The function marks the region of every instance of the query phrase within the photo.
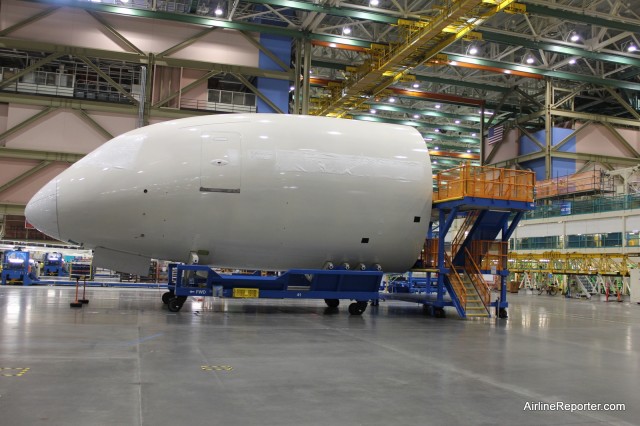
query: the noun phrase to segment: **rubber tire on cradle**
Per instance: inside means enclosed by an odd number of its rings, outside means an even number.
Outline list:
[[[329,308],[336,308],[338,307],[340,302],[339,299],[324,299],[326,304]]]
[[[350,304],[348,309],[350,314],[353,315],[361,315],[366,310],[367,304],[366,302],[355,302]]]
[[[170,291],[169,291],[162,294],[162,302],[165,304],[169,304],[170,300],[175,297],[174,293]]]
[[[500,308],[498,313],[498,317],[502,319],[506,319],[508,318],[507,309],[505,308]]]
[[[445,318],[446,316],[445,311],[443,308],[437,307],[433,309],[433,314],[435,318]]]
[[[549,287],[548,293],[549,295],[554,296],[557,294],[557,288],[555,287],[551,287],[550,289]]]
[[[181,309],[183,305],[186,298],[180,297],[175,297],[170,300],[168,304],[168,308],[170,312],[179,312]]]

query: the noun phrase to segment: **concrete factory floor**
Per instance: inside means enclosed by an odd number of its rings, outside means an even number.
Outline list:
[[[170,313],[160,301],[161,290],[89,289],[90,305],[75,310],[68,307],[74,293],[70,288],[0,286],[0,424],[9,426],[34,425],[373,425],[537,425],[637,424],[640,420],[640,306],[627,303],[569,300],[560,296],[512,295],[509,320],[458,320],[454,311],[448,310],[446,320],[425,316],[420,305],[383,301],[378,308],[369,307],[362,317],[348,316],[345,300],[337,311],[329,312],[322,301],[237,300],[188,301],[180,313]],[[624,403],[626,411],[533,411],[538,403]]]

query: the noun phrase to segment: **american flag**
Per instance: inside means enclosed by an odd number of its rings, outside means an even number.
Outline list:
[[[496,126],[489,128],[487,138],[487,143],[490,144],[494,144],[501,141],[503,137],[503,133],[504,129],[503,125],[498,125],[500,126]]]

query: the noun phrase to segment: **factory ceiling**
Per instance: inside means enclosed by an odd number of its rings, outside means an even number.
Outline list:
[[[532,130],[537,126],[537,114],[549,100],[551,85],[554,104],[585,114],[605,114],[627,119],[637,119],[640,106],[640,0],[434,0],[316,0],[177,0],[106,0],[102,1],[32,0],[55,8],[68,5],[102,12],[181,21],[199,25],[282,35],[311,44],[309,113],[374,121],[400,122],[415,126],[432,147],[456,152],[478,153],[481,134],[493,125],[513,123],[518,116],[530,115],[533,120],[517,123]],[[457,163],[444,160],[438,168]]]

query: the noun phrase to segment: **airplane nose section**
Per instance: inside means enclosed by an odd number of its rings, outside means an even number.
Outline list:
[[[25,208],[25,214],[27,221],[37,228],[41,232],[56,239],[60,239],[59,230],[57,210],[57,183],[55,179],[47,184],[34,195]]]

